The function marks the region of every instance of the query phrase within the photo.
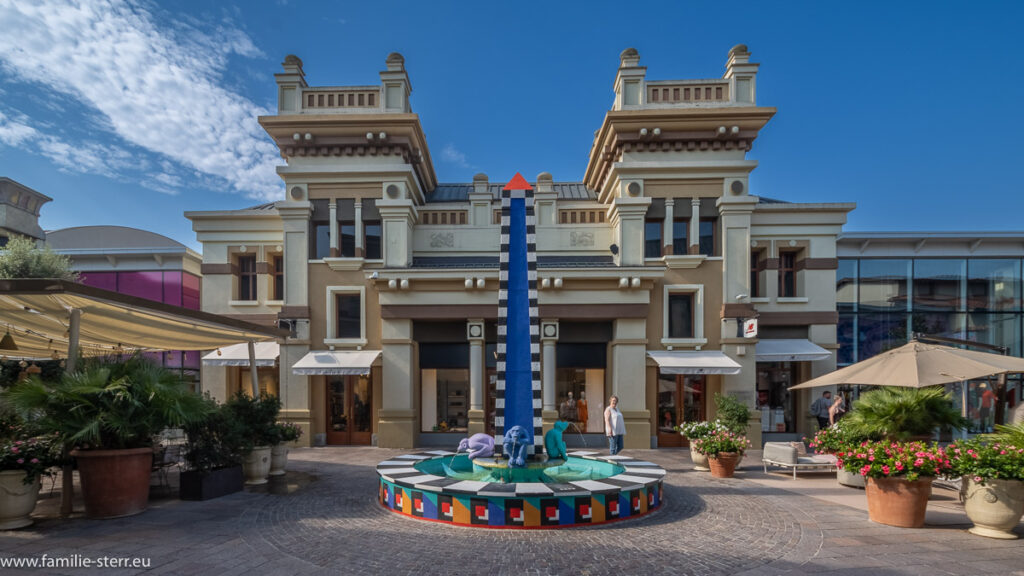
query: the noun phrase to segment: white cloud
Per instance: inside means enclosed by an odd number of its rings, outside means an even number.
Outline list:
[[[0,110],[0,143],[10,146],[17,146],[36,137],[37,133],[35,129],[21,121],[16,120],[9,118]]]
[[[460,151],[453,145],[449,143],[441,150],[441,157],[443,161],[456,165],[462,168],[471,168],[472,166],[467,162],[465,154]]]
[[[100,113],[113,133],[130,143],[207,177],[222,178],[232,189],[257,199],[279,199],[283,187],[275,172],[278,152],[257,123],[257,116],[270,113],[244,96],[222,88],[221,76],[230,55],[252,56],[260,53],[245,33],[224,24],[206,32],[181,20],[171,29],[159,29],[149,5],[129,5],[126,0],[102,0],[81,3],[62,0],[27,2],[0,0],[0,22],[4,23],[0,41],[0,66],[16,77],[74,97]],[[103,173],[130,165],[123,150],[95,144],[71,145],[53,136],[42,136],[41,151],[64,168]],[[24,122],[0,120],[0,140],[8,145],[28,139]]]

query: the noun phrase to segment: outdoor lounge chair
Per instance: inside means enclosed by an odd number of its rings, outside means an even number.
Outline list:
[[[769,465],[791,469],[795,480],[798,470],[818,469],[835,470],[837,459],[832,455],[824,455],[806,454],[806,450],[801,450],[795,445],[803,443],[775,442],[768,442],[764,445],[762,461],[765,473],[767,473]]]

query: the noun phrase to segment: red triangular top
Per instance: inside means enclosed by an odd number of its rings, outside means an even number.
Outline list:
[[[502,190],[531,190],[533,189],[524,178],[521,174],[517,172],[511,181],[510,180]]]

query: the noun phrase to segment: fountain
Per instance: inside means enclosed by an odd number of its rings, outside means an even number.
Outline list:
[[[404,455],[379,463],[377,470],[380,477],[379,502],[391,511],[416,518],[466,526],[498,528],[550,528],[604,523],[648,513],[661,505],[664,470],[655,464],[621,455],[603,457],[592,451],[567,452],[561,437],[569,422],[558,422],[546,435],[542,435],[539,326],[537,291],[535,224],[533,190],[518,172],[502,191],[501,248],[500,260],[495,435],[493,440],[479,433],[463,441],[456,452],[433,450]]]

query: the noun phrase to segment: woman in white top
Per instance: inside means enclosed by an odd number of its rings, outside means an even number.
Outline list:
[[[615,455],[623,449],[623,438],[626,432],[624,421],[622,414],[617,407],[618,400],[617,396],[612,395],[610,399],[608,407],[604,410],[605,431],[609,444],[609,448],[611,455]]]

